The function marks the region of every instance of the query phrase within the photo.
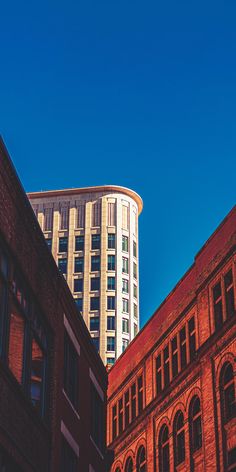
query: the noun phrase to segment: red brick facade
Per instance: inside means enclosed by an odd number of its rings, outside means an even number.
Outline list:
[[[112,461],[111,472],[150,472],[229,471],[236,471],[236,407],[235,402],[236,380],[236,309],[236,206],[229,214],[196,256],[192,266],[173,290],[109,372],[107,441]]]
[[[0,347],[0,469],[9,472],[55,472],[73,470],[104,472],[106,470],[105,457],[102,441],[105,437],[105,420],[107,376],[104,366],[91,341],[90,336],[82,318],[79,314],[68,287],[63,277],[59,273],[53,258],[48,249],[33,211],[17,177],[2,141],[0,141]],[[97,417],[91,413],[93,408],[99,416],[99,424],[92,423]],[[65,374],[65,358],[68,362],[67,378]],[[75,385],[75,377],[79,379]],[[73,369],[72,376],[69,368]],[[67,340],[67,353],[65,350]]]

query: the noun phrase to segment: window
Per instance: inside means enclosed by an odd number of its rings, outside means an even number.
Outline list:
[[[133,421],[136,417],[136,383],[133,383],[131,386],[131,420]]]
[[[115,404],[112,408],[112,439],[114,440],[117,436],[117,405]]]
[[[222,326],[223,322],[223,310],[222,301],[221,282],[217,283],[213,289],[213,296],[214,310],[215,328],[216,330],[220,328]]]
[[[137,278],[137,265],[134,261],[133,263],[133,275],[136,280]]]
[[[124,318],[122,318],[122,332],[125,333],[129,333],[129,320]]]
[[[122,205],[122,228],[126,230],[129,228],[129,223],[128,210],[128,206]]]
[[[128,340],[123,338],[122,341],[122,352],[124,352],[128,346],[129,342]]]
[[[44,231],[52,231],[53,223],[53,208],[48,208],[44,209]]]
[[[137,300],[137,287],[134,283],[133,288],[133,295]]]
[[[123,298],[122,301],[122,309],[124,313],[128,313],[129,311],[129,303],[128,299]]]
[[[139,451],[138,449],[137,459],[136,468],[137,472],[145,472],[147,471],[146,462],[146,452],[144,446],[140,446]]]
[[[31,348],[31,367],[30,390],[30,394],[31,400],[36,409],[41,413],[42,409],[43,399],[43,389],[44,373],[45,363],[44,354],[37,341],[33,337]]]
[[[83,309],[83,298],[76,298],[74,299],[77,307],[78,311],[82,313]]]
[[[92,438],[97,446],[102,453],[104,449],[105,431],[105,424],[104,409],[104,405],[102,400],[99,394],[92,381],[90,382],[91,396],[91,434]]]
[[[194,359],[196,352],[196,334],[195,323],[195,319],[193,316],[188,322],[189,340],[190,362],[191,361]]]
[[[21,385],[23,377],[24,352],[25,332],[25,321],[19,312],[19,310],[12,304],[10,316],[9,340],[8,363],[10,369],[17,380]]]
[[[128,237],[126,236],[122,236],[122,251],[127,252],[128,252]]]
[[[79,279],[74,279],[74,292],[82,292],[83,290],[83,279],[81,278]]]
[[[100,226],[101,218],[101,201],[97,201],[92,204],[92,227],[95,227]]]
[[[186,330],[185,325],[180,331],[180,353],[181,369],[185,368],[187,363],[186,345]]]
[[[66,229],[68,228],[69,220],[69,207],[66,205],[62,206],[61,205],[60,214],[60,229]]]
[[[136,336],[138,332],[138,327],[136,323],[133,324],[134,330],[134,336]]]
[[[143,410],[143,377],[142,375],[138,377],[138,413],[140,414]]]
[[[107,270],[113,270],[114,272],[115,268],[115,255],[108,255],[107,264]]]
[[[122,279],[122,293],[127,293],[129,292],[128,281],[127,279]]]
[[[77,228],[84,228],[85,218],[85,204],[83,204],[77,203]]]
[[[178,353],[177,340],[177,336],[175,336],[171,342],[172,360],[172,378],[174,378],[178,373]]]
[[[120,435],[123,431],[123,398],[122,396],[118,402],[118,421],[119,429],[119,433]]]
[[[236,407],[235,396],[234,377],[232,365],[228,361],[223,367],[221,373],[221,396],[222,410],[222,414],[225,424],[232,418],[236,416]]]
[[[99,337],[93,337],[92,340],[94,346],[97,352],[99,352]]]
[[[91,256],[91,269],[92,273],[94,271],[100,271],[100,256]]]
[[[90,320],[90,331],[99,331],[100,320],[98,316],[94,317],[91,317]]]
[[[100,297],[91,297],[90,300],[90,310],[99,310],[100,306]]]
[[[52,238],[47,238],[46,241],[48,247],[51,252],[52,246]]]
[[[227,272],[227,273],[224,277],[225,296],[226,306],[226,317],[228,318],[232,317],[235,313],[234,291],[233,280],[232,269]]]
[[[107,280],[107,290],[115,290],[115,277],[108,277]]]
[[[175,466],[177,466],[185,460],[185,440],[184,423],[184,419],[183,414],[180,410],[178,413],[177,411],[174,421],[174,454]]]
[[[115,358],[113,357],[107,357],[107,365],[109,366],[113,366],[115,362]]]
[[[67,274],[67,258],[61,258],[63,259],[58,259],[58,268],[61,273],[65,275]]]
[[[108,233],[108,249],[115,249],[116,241],[116,235],[113,233]]]
[[[84,249],[84,236],[82,235],[80,235],[75,237],[75,251],[83,251]]]
[[[96,291],[100,290],[100,278],[98,277],[93,277],[90,282],[91,284],[91,291]]]
[[[62,438],[61,459],[61,472],[77,472],[78,468],[78,459],[75,453],[72,448],[71,448],[63,436]]]
[[[92,250],[100,249],[100,234],[93,234],[92,237],[91,246]]]
[[[107,339],[107,351],[115,351],[115,337],[108,336]]]
[[[128,389],[125,393],[124,397],[125,409],[125,427],[127,427],[130,422],[130,390]]]
[[[107,299],[107,309],[110,310],[115,310],[115,296],[108,296]]]
[[[125,472],[132,472],[134,471],[133,462],[132,458],[130,457],[126,460],[125,467]]]
[[[76,409],[78,405],[78,355],[66,331],[64,333],[64,389],[68,397]]]
[[[122,259],[122,272],[128,274],[128,259],[124,257]]]
[[[170,381],[169,363],[169,345],[167,345],[164,349],[164,386],[165,388],[169,385]]]
[[[68,238],[66,237],[60,237],[59,240],[59,246],[58,251],[59,253],[63,252],[67,252],[68,246]]]
[[[133,241],[133,255],[136,259],[137,255],[137,245],[135,241]]]
[[[163,425],[160,431],[158,444],[159,448],[159,471],[162,472],[169,472],[170,470],[170,464],[169,443],[169,431],[167,425]]]
[[[116,208],[115,203],[111,202],[109,202],[108,205],[108,226],[115,226],[116,212]]]
[[[136,319],[137,319],[138,314],[137,311],[137,306],[134,302],[133,307],[133,314]]]
[[[107,330],[115,330],[115,317],[113,316],[108,316],[107,319]]]
[[[202,447],[202,434],[201,415],[200,400],[198,396],[194,396],[191,402],[189,412],[189,418],[190,438],[190,442],[191,452],[193,453],[198,450]]]
[[[74,272],[77,273],[82,273],[84,269],[84,258],[82,257],[76,257],[74,260]]]
[[[159,354],[156,359],[156,386],[157,394],[159,394],[161,392],[162,388],[162,367],[161,358],[161,354]]]

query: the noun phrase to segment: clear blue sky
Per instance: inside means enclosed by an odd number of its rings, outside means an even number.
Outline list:
[[[140,268],[141,324],[145,322],[191,264],[195,254],[235,203],[236,147],[236,1],[142,1],[62,1],[20,2],[10,1],[1,4],[0,53],[0,130],[26,190],[34,190],[107,184],[111,183],[130,187],[138,192],[144,200],[144,209],[140,219]]]

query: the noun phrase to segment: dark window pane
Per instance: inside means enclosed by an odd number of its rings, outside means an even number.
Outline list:
[[[58,268],[61,273],[65,275],[67,274],[67,259],[65,258],[61,258],[63,259],[58,259]]]
[[[100,278],[98,277],[94,277],[92,278],[91,279],[91,291],[95,291],[100,290]]]
[[[138,412],[141,413],[143,409],[143,376],[140,376],[138,379]]]
[[[58,252],[67,252],[68,246],[68,238],[66,237],[63,237],[59,238],[59,247]]]
[[[180,331],[180,349],[181,365],[181,369],[185,368],[185,367],[187,363],[186,345],[186,332],[185,325]]]
[[[94,297],[90,298],[90,310],[99,310],[100,304],[100,297]]]
[[[76,304],[79,311],[82,312],[83,310],[83,299],[81,298],[78,298],[74,299]]]
[[[108,296],[107,299],[107,309],[110,310],[115,310],[115,296]]]
[[[167,345],[164,350],[164,385],[166,388],[169,384],[170,380],[169,363],[169,346]]]
[[[121,398],[118,403],[118,419],[119,429],[119,433],[120,435],[123,431],[123,398]]]
[[[235,314],[235,307],[234,294],[233,279],[232,270],[231,270],[225,275],[224,279],[225,289],[226,311],[227,319]]]
[[[122,251],[128,252],[128,237],[124,236],[122,236]]]
[[[107,330],[115,330],[115,317],[113,316],[108,316],[107,319]]]
[[[129,391],[128,389],[125,393],[124,397],[125,403],[125,427],[127,427],[130,421],[129,404],[130,404],[129,399]]]
[[[91,271],[100,271],[100,256],[91,256]]]
[[[90,320],[90,331],[98,331],[99,329],[100,321],[99,317],[91,317]]]
[[[108,248],[111,249],[115,249],[115,238],[116,240],[115,236],[117,235],[113,234],[108,234]]]
[[[77,273],[82,273],[84,268],[84,258],[82,257],[76,257],[74,261],[74,272]]]
[[[82,292],[83,290],[83,280],[82,278],[80,279],[74,279],[74,292]]]
[[[108,261],[107,265],[107,269],[110,270],[115,270],[115,255],[108,255],[108,257],[107,261]]]
[[[94,345],[94,346],[99,353],[99,337],[94,337],[93,336],[92,341]]]
[[[50,250],[52,249],[52,239],[51,238],[47,238],[46,241],[47,245]]]
[[[214,310],[215,326],[216,329],[218,329],[222,326],[223,320],[223,314],[222,301],[221,286],[220,281],[213,289]]]
[[[136,384],[134,384],[136,383],[132,384],[131,389],[131,419],[134,420],[136,416]]]
[[[159,354],[156,359],[156,384],[157,394],[159,394],[161,392],[162,388],[162,377],[161,360],[161,355]]]
[[[82,235],[80,235],[75,237],[75,251],[83,251],[84,249],[84,236]]]
[[[115,351],[115,338],[110,336],[108,337],[107,338],[107,351]]]
[[[171,341],[172,357],[172,377],[174,378],[178,373],[178,359],[177,342],[177,337],[176,337]]]
[[[44,358],[42,350],[37,343],[34,338],[32,342],[31,363],[31,370],[30,391],[31,401],[41,414],[42,409],[43,391],[44,364]]]
[[[113,441],[117,436],[117,405],[114,405],[112,409],[112,435]]]
[[[100,249],[100,234],[94,234],[96,235],[92,235],[92,240],[91,244],[92,250],[99,249]]]
[[[107,280],[107,290],[115,290],[115,277],[108,277]]]

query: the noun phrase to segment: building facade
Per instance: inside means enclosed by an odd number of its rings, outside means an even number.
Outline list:
[[[105,437],[107,374],[101,359],[93,345],[91,338],[83,319],[78,312],[67,284],[60,273],[48,248],[35,215],[18,179],[3,143],[0,139],[0,348],[0,470],[6,472],[78,472],[78,470],[90,472],[106,472],[106,460]]]
[[[196,256],[192,266],[165,300],[109,372],[107,441],[111,460],[110,472],[236,472],[236,277],[236,208],[235,206]]]
[[[138,216],[142,209],[142,199],[134,192],[126,188],[114,186],[105,186],[32,193],[28,194],[31,203],[49,246],[61,272],[65,277],[78,307],[89,329],[94,343],[105,365],[112,365],[117,357],[122,353],[139,330],[138,229]]]

